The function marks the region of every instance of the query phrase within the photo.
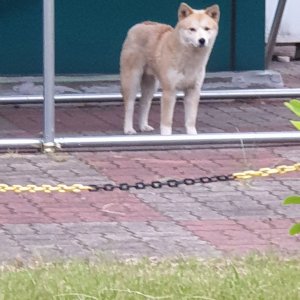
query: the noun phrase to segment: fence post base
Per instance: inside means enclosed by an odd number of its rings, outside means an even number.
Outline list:
[[[59,149],[61,148],[60,145],[54,142],[43,142],[41,148],[41,152],[46,154],[49,153],[54,153]]]

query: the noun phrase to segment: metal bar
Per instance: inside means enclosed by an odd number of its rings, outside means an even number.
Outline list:
[[[266,49],[266,51],[265,62],[267,69],[272,59],[273,51],[276,44],[276,41],[279,29],[284,11],[286,4],[287,0],[279,0],[278,3],[274,17],[267,44]]]
[[[247,89],[227,90],[203,91],[201,94],[201,99],[205,100],[206,99],[210,100],[215,99],[231,99],[268,98],[277,98],[296,97],[300,97],[300,88],[284,88],[280,89]],[[83,103],[92,102],[120,102],[122,99],[122,95],[119,93],[95,94],[67,94],[55,95],[54,98],[57,103],[78,103],[85,102]],[[43,96],[39,95],[26,96],[24,95],[19,96],[17,95],[15,96],[0,96],[0,104],[38,104],[43,102]],[[157,99],[161,97],[161,93],[156,93],[153,97]],[[182,98],[184,93],[177,93],[177,98]],[[141,95],[137,95],[138,98]]]
[[[43,48],[44,54],[43,58],[44,68],[44,128],[44,143],[50,145],[54,145],[55,127],[55,103],[54,99],[55,87],[55,36],[54,27],[55,29],[54,20],[54,0],[43,0]]]
[[[19,147],[34,148],[40,148],[42,144],[42,140],[41,139],[25,138],[12,138],[8,139],[4,138],[5,139],[0,139],[0,148],[15,148]]]
[[[242,142],[244,144],[256,142],[271,143],[278,142],[282,143],[287,142],[300,142],[300,132],[294,131],[289,132],[261,132],[253,133],[249,132],[243,133],[207,133],[195,135],[179,135],[177,134],[169,136],[154,135],[130,136],[109,136],[87,137],[66,137],[56,138],[55,142],[62,147],[73,147],[96,146],[106,147],[121,146],[154,146],[158,145],[162,146],[169,145],[185,145],[218,144],[239,144]]]
[[[158,145],[162,146],[173,145],[183,145],[228,144],[235,144],[239,145],[242,141],[243,145],[250,143],[281,143],[300,142],[300,132],[296,131],[288,131],[286,132],[256,132],[234,133],[206,133],[195,135],[175,134],[170,136],[152,135],[144,135],[126,136],[124,135],[116,136],[72,137],[59,137],[54,139],[55,144],[63,148],[66,147],[78,147],[97,146],[101,147],[128,146],[154,146]],[[8,148],[25,147],[34,148],[42,146],[42,139],[23,138],[21,139],[0,139],[0,148]]]

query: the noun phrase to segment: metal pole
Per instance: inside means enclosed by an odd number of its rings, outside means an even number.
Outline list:
[[[279,98],[296,97],[300,97],[300,88],[283,88],[281,89],[249,89],[227,90],[203,91],[201,94],[201,100],[236,99],[263,98]],[[96,94],[67,94],[55,95],[54,98],[57,103],[77,103],[100,102],[116,102],[118,103],[122,101],[122,95],[119,93],[114,93],[100,94],[94,93]],[[36,104],[43,103],[43,95],[24,96],[26,95],[21,96],[17,95],[15,96],[0,96],[0,104]],[[157,99],[161,97],[161,93],[156,93],[153,98]],[[183,93],[178,93],[177,95],[178,99],[183,97]]]
[[[40,148],[42,144],[42,140],[41,139],[23,138],[12,138],[8,139],[4,138],[5,139],[0,139],[0,148],[7,148],[5,149],[21,147],[30,148]]]
[[[154,146],[158,145],[162,146],[171,145],[192,145],[215,144],[241,144],[242,141],[244,144],[256,142],[259,143],[268,143],[300,142],[300,132],[294,131],[288,132],[272,132],[222,133],[207,133],[195,135],[179,135],[177,134],[169,136],[154,135],[128,136],[109,136],[87,137],[66,137],[56,138],[54,141],[62,147],[73,147],[96,146],[106,147],[123,146]]]
[[[89,147],[93,146],[104,147],[148,146],[157,146],[180,145],[200,145],[223,144],[234,144],[239,145],[242,143],[245,145],[253,143],[285,143],[300,142],[300,132],[296,131],[289,131],[285,132],[256,132],[234,133],[207,133],[195,135],[176,134],[169,136],[154,135],[118,136],[73,137],[62,137],[54,139],[55,143],[56,144],[63,148],[66,147]],[[42,145],[42,139],[0,139],[0,148],[9,148],[24,147],[35,148]]]
[[[55,87],[55,41],[54,8],[55,10],[54,0],[43,0],[43,47],[44,55],[43,59],[44,67],[44,128],[44,147],[49,148],[54,147],[55,125],[55,103],[54,99]]]
[[[286,4],[287,0],[279,0],[278,3],[275,14],[274,18],[270,32],[266,49],[266,50],[265,62],[267,69],[272,59],[273,51],[275,46],[278,33],[282,18]]]

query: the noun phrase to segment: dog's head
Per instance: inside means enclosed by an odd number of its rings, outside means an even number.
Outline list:
[[[178,12],[178,22],[177,27],[182,43],[188,46],[192,45],[194,48],[212,47],[213,44],[218,33],[218,26],[220,15],[220,10],[218,5],[214,5],[202,10],[197,10],[193,9],[185,3],[181,3]]]

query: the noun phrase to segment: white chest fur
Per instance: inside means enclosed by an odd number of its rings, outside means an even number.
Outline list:
[[[205,71],[195,67],[193,68],[188,68],[182,71],[180,71],[173,69],[169,69],[167,73],[167,76],[170,83],[175,89],[180,90],[186,89],[188,88],[192,88],[199,84],[201,85],[201,81]]]

